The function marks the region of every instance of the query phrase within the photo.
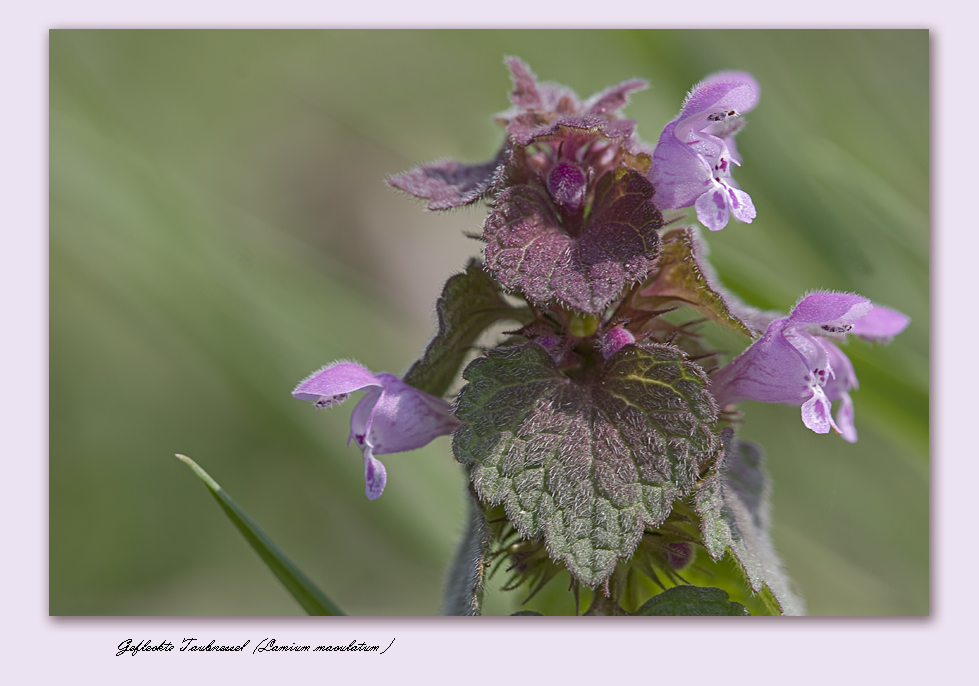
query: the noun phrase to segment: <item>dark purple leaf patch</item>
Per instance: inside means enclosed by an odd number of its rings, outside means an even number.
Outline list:
[[[495,208],[484,225],[483,238],[488,242],[484,252],[487,267],[506,288],[518,290],[538,304],[554,300],[586,313],[599,314],[616,298],[623,287],[644,277],[656,258],[659,242],[657,229],[663,225],[662,216],[652,203],[653,187],[642,174],[626,166],[603,175],[596,185],[590,213],[580,221],[570,212],[563,212],[545,189],[527,184],[507,188],[497,199]],[[559,181],[555,186],[561,203],[566,206],[576,196],[567,190],[571,185]]]

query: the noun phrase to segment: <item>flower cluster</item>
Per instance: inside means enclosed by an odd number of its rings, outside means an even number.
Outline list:
[[[622,565],[633,564],[655,579],[656,565],[671,580],[693,559],[693,545],[703,545],[716,560],[730,549],[756,591],[768,586],[786,612],[799,610],[768,539],[761,450],[734,437],[734,403],[746,399],[800,406],[804,425],[819,434],[834,430],[849,442],[858,440],[850,392],[858,387],[853,365],[838,346],[849,335],[886,342],[909,325],[908,317],[852,293],[810,292],[783,318],[749,308],[717,283],[697,228],[664,221],[663,211],[690,208],[711,232],[723,229],[731,218],[750,223],[757,214],[751,199],[730,176],[741,160],[734,139],[759,99],[760,89],[752,75],[732,70],[711,75],[694,87],[653,148],[636,137],[636,123],[619,113],[645,81],[631,79],[583,100],[565,86],[539,82],[524,62],[510,57],[512,107],[495,118],[507,135],[494,159],[472,165],[444,159],[389,178],[389,183],[442,211],[483,200],[490,207],[481,236],[484,258],[448,282],[438,305],[440,325],[434,341],[403,380],[344,361],[322,368],[296,386],[294,397],[328,408],[356,391],[367,391],[351,416],[351,438],[363,451],[367,497],[378,498],[386,483],[385,469],[374,455],[417,449],[437,436],[452,433],[454,455],[468,470],[482,517],[507,525],[495,530],[501,551],[512,549],[518,573],[550,579],[562,566],[586,586],[623,582]],[[700,314],[754,340],[724,366],[719,351],[707,349],[696,329]],[[516,322],[505,339],[476,358],[462,373],[467,384],[451,404],[442,398],[480,334],[498,319]],[[502,508],[502,519],[488,517],[492,508]],[[696,320],[683,320],[689,309],[698,313]]]

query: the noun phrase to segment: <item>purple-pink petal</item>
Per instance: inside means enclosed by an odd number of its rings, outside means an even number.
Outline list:
[[[744,399],[799,405],[809,400],[812,396],[808,365],[804,356],[797,347],[803,342],[819,344],[803,332],[803,340],[795,339],[796,346],[784,334],[789,324],[789,317],[773,321],[764,334],[743,352],[714,375],[712,379],[713,392],[719,404],[724,405]]]
[[[871,302],[867,298],[851,293],[828,292],[818,291],[803,297],[793,309],[788,319],[791,325],[814,324],[823,326],[848,325],[867,314],[873,307]]]
[[[386,373],[374,374],[360,365],[349,362],[338,362],[318,370],[301,382],[292,394],[298,399],[314,402],[317,406],[328,407],[343,401],[349,393],[362,390],[368,391],[351,413],[351,429],[348,441],[354,441],[363,452],[366,496],[373,500],[380,496],[386,483],[386,469],[373,455],[407,451],[422,447],[438,436],[451,433],[459,423],[452,414],[451,406],[445,401],[406,384],[395,376]]]
[[[723,72],[713,75],[696,85],[685,101],[679,115],[663,129],[653,155],[654,164],[649,176],[656,189],[656,205],[665,210],[694,206],[699,220],[712,231],[720,230],[727,224],[732,213],[739,221],[749,223],[757,215],[750,197],[732,182],[728,183],[733,165],[741,163],[732,137],[742,128],[737,117],[755,107],[760,93],[757,82],[746,72]]]
[[[811,398],[803,404],[801,409],[803,422],[806,427],[819,434],[824,434],[828,433],[831,427],[835,428],[835,424],[831,415],[831,404],[818,386]]]
[[[824,339],[818,340],[826,353],[827,366],[832,370],[831,376],[825,383],[824,390],[829,400],[835,401],[846,397],[851,389],[857,389],[859,385],[851,362],[845,353],[831,341]]]
[[[857,434],[855,426],[853,404],[848,391],[858,389],[858,381],[851,362],[846,354],[830,341],[824,339],[820,341],[827,354],[827,363],[832,372],[831,378],[827,380],[824,389],[827,398],[832,401],[840,400],[840,405],[836,415],[836,428],[844,439],[852,443],[857,441]]]
[[[864,297],[849,293],[817,292],[803,297],[788,316],[772,321],[764,335],[712,377],[712,390],[719,404],[723,405],[745,399],[801,405],[803,423],[816,433],[827,433],[831,427],[851,443],[857,440],[852,401],[848,392],[859,387],[851,361],[827,336],[840,336],[848,332],[862,331],[864,336],[882,338],[901,332],[909,320],[900,313],[874,305]],[[831,401],[841,402],[835,420],[831,414]],[[862,324],[867,317],[873,317],[868,324]]]
[[[715,188],[701,195],[695,202],[695,207],[698,220],[713,232],[724,228],[728,222],[730,214],[729,203],[723,188],[718,184]]]
[[[362,366],[351,362],[339,361],[323,367],[307,377],[297,385],[292,394],[295,399],[313,402],[326,407],[341,403],[349,393],[359,391],[372,386],[382,385],[371,372]]]
[[[382,493],[386,484],[386,470],[383,464],[373,456],[370,446],[366,446],[363,454],[364,462],[365,484],[365,491],[366,497],[370,500],[376,500]]]
[[[683,127],[693,123],[687,121],[694,117],[708,117],[715,114],[710,123],[723,121],[729,117],[745,113],[756,107],[760,94],[760,88],[756,80],[747,72],[735,71],[725,71],[710,75],[694,86],[684,103],[677,119],[684,123]]]
[[[837,425],[842,437],[848,442],[853,443],[857,442],[857,435],[854,420],[853,404],[849,394],[844,394],[841,400],[840,407],[837,412],[836,419]]]
[[[664,128],[654,152],[654,165],[651,179],[656,190],[655,199],[657,205],[662,208],[678,208],[690,206],[713,186],[712,171],[705,159],[674,136],[676,121],[670,123]]]
[[[384,390],[383,385],[371,388],[356,405],[351,415],[350,426],[350,432],[347,443],[354,442],[359,448],[364,449],[367,445],[375,408]]]
[[[902,313],[880,305],[875,304],[872,310],[862,318],[853,323],[850,333],[870,340],[887,341],[904,330],[910,322],[910,318]]]
[[[744,223],[751,223],[756,216],[756,211],[750,196],[739,188],[730,183],[724,184],[727,193],[732,212],[736,219]]]
[[[371,419],[368,423],[368,437],[373,447],[373,453],[380,455],[413,450],[424,446],[435,438],[452,432],[459,423],[452,414],[450,403],[406,384],[391,374],[378,374],[384,385],[384,390],[374,407]]]

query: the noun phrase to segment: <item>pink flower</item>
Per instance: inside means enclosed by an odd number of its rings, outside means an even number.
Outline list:
[[[351,418],[351,431],[348,442],[353,439],[363,451],[367,498],[373,500],[380,496],[386,484],[386,471],[383,464],[373,456],[418,449],[438,436],[451,433],[459,423],[452,414],[449,403],[406,384],[395,376],[387,373],[374,374],[357,363],[338,361],[315,372],[301,382],[292,393],[295,398],[312,402],[318,407],[331,407],[345,401],[351,392],[368,391],[354,409]]]
[[[763,335],[712,377],[712,392],[721,406],[743,399],[801,405],[803,424],[817,433],[826,433],[832,428],[850,443],[857,440],[849,391],[859,386],[850,359],[825,336],[843,337],[847,332],[872,340],[887,340],[904,330],[911,319],[901,313],[872,303],[857,294],[818,292],[802,298],[793,309],[789,316],[772,321]],[[835,419],[831,416],[831,401],[842,401]]]
[[[734,135],[744,126],[740,116],[754,107],[758,100],[760,90],[754,78],[747,72],[733,72],[714,73],[696,86],[686,99],[679,115],[663,129],[653,157],[654,165],[649,176],[656,190],[655,201],[659,208],[666,209],[695,206],[698,220],[713,231],[724,229],[732,212],[739,221],[750,223],[756,214],[751,198],[739,188],[731,177],[732,166],[741,164],[734,142]]]

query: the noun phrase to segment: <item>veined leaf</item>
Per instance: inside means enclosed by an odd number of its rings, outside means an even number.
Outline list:
[[[572,379],[560,373],[548,353],[535,342],[520,346],[493,349],[469,365],[463,375],[470,383],[460,392],[457,415],[464,423],[454,434],[453,447],[457,459],[471,467],[473,483],[482,501],[492,504],[504,503],[508,518],[524,538],[544,538],[550,558],[564,563],[576,578],[592,587],[608,578],[618,560],[633,554],[646,527],[660,525],[669,514],[675,500],[691,492],[702,468],[714,462],[721,443],[711,430],[718,408],[707,391],[705,374],[676,348],[664,345],[628,345],[617,352],[593,378]]]
[[[746,608],[739,603],[730,600],[728,594],[720,588],[689,586],[676,586],[654,596],[639,609],[635,614],[646,616],[745,616],[749,614]]]
[[[760,313],[743,304],[719,285],[713,270],[705,258],[706,246],[700,239],[696,227],[678,227],[663,233],[659,257],[651,276],[631,302],[631,307],[642,310],[661,310],[680,303],[689,305],[707,317],[748,337],[756,337],[764,328]]]
[[[498,320],[510,318],[523,324],[529,323],[532,317],[526,308],[514,308],[504,300],[498,287],[484,270],[478,260],[472,259],[467,266],[465,272],[452,276],[446,283],[436,306],[439,322],[438,331],[421,358],[413,364],[404,377],[404,382],[437,397],[444,395],[455,378],[467,354],[483,331]]]
[[[546,191],[534,185],[524,184],[507,187],[496,200],[496,206],[485,222],[483,236],[488,243],[484,251],[487,266],[505,287],[518,290],[537,304],[555,300],[588,314],[600,314],[625,286],[643,278],[656,257],[659,241],[657,230],[663,223],[661,214],[652,203],[653,187],[639,171],[622,166],[603,175],[597,182],[591,213],[578,231],[564,225]]]

